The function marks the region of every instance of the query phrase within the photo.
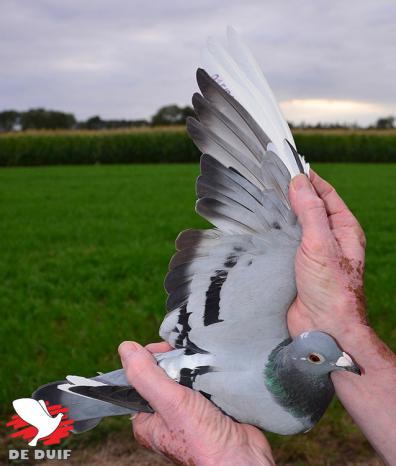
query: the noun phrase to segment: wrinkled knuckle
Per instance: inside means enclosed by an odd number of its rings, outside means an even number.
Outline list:
[[[321,198],[317,197],[312,197],[306,201],[305,206],[306,209],[315,210],[325,209],[324,208],[324,202]]]
[[[182,388],[179,392],[178,390],[177,396],[175,396],[169,399],[164,405],[162,409],[165,413],[177,414],[186,409],[186,404],[188,404],[188,391],[183,389]]]
[[[336,194],[338,194],[337,193],[334,187],[326,182],[326,188],[324,192],[321,196],[322,198],[327,200],[330,196],[330,198]]]

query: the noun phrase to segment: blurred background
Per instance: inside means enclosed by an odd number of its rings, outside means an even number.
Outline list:
[[[370,323],[391,348],[396,351],[395,231],[396,177],[396,101],[395,74],[396,4],[391,0],[359,0],[243,1],[119,0],[107,1],[2,0],[0,7],[0,235],[0,339],[3,349],[0,370],[1,433],[0,454],[24,444],[10,439],[5,424],[13,413],[11,400],[28,396],[37,386],[72,373],[89,376],[120,367],[116,349],[122,340],[156,341],[166,299],[163,283],[177,234],[184,229],[208,226],[194,212],[194,183],[199,171],[199,155],[184,131],[185,118],[193,113],[189,99],[196,90],[195,71],[200,63],[200,51],[208,35],[224,36],[227,25],[233,25],[242,34],[260,63],[290,125],[299,150],[320,174],[333,183],[361,222],[367,236],[366,291]],[[317,427],[307,434],[291,437],[269,436],[279,465],[379,465],[380,461],[336,400]],[[112,464],[160,465],[166,462],[133,443],[128,418],[104,420],[93,432],[67,438],[62,446],[72,449],[72,464]]]

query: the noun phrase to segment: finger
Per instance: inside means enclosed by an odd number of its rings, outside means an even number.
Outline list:
[[[177,414],[179,408],[186,396],[187,389],[183,387],[168,377],[166,374],[156,363],[150,352],[137,343],[133,342],[123,342],[119,348],[119,352],[124,369],[128,380],[139,393],[143,397],[147,400],[154,410],[165,417]]]
[[[173,349],[171,345],[170,344],[164,341],[160,342],[157,342],[148,344],[144,347],[151,353],[161,353],[169,351]]]
[[[326,211],[328,215],[332,215],[345,212],[350,212],[345,203],[338,194],[333,186],[329,183],[323,179],[310,168],[310,179],[318,195],[324,202]]]
[[[303,175],[298,175],[291,180],[289,191],[289,197],[293,209],[303,230],[303,241],[310,246],[310,248],[317,252],[321,251],[326,247],[327,243],[331,244],[332,236],[324,204],[313,188],[307,176]]]
[[[352,233],[363,247],[365,246],[365,235],[358,221],[338,194],[334,187],[331,184],[324,180],[317,174],[314,171],[310,170],[310,177],[313,185],[317,193],[324,203],[326,211],[329,217],[329,224],[332,229],[343,228],[349,228]]]

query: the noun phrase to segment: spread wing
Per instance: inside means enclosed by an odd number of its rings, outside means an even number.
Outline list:
[[[167,312],[159,334],[175,348],[185,348],[185,354],[216,353],[245,344],[262,344],[273,348],[273,340],[287,338],[286,312],[295,296],[294,257],[300,238],[300,230],[288,200],[288,186],[292,175],[308,171],[308,166],[296,151],[292,137],[265,79],[251,55],[232,29],[229,33],[228,51],[212,39],[204,55],[210,74],[201,68],[197,72],[197,80],[201,93],[193,95],[193,105],[199,120],[189,119],[187,123],[188,132],[201,152],[201,174],[197,181],[197,212],[216,227],[210,230],[188,230],[180,234],[176,242],[177,252],[171,261],[165,284],[168,293]]]

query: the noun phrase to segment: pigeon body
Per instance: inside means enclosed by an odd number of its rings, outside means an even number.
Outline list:
[[[193,104],[199,120],[189,119],[187,123],[188,132],[201,151],[201,174],[197,181],[197,212],[215,226],[209,230],[188,230],[180,234],[176,241],[177,252],[171,260],[165,286],[168,293],[167,312],[159,333],[175,350],[155,356],[158,363],[172,379],[201,393],[234,419],[282,434],[292,434],[309,430],[320,419],[335,393],[329,374],[334,370],[349,370],[358,373],[358,368],[329,335],[318,331],[306,332],[291,341],[286,322],[286,314],[296,295],[294,268],[295,255],[301,239],[301,229],[288,201],[288,189],[291,177],[299,173],[308,173],[309,167],[296,151],[293,139],[266,81],[253,57],[234,31],[229,30],[227,49],[212,39],[203,55],[205,69],[197,69],[197,80],[201,93],[193,95]],[[142,411],[151,412],[151,406],[128,384],[123,369],[89,379],[72,377],[41,387],[32,395],[68,406],[77,432],[91,429],[105,416]]]

